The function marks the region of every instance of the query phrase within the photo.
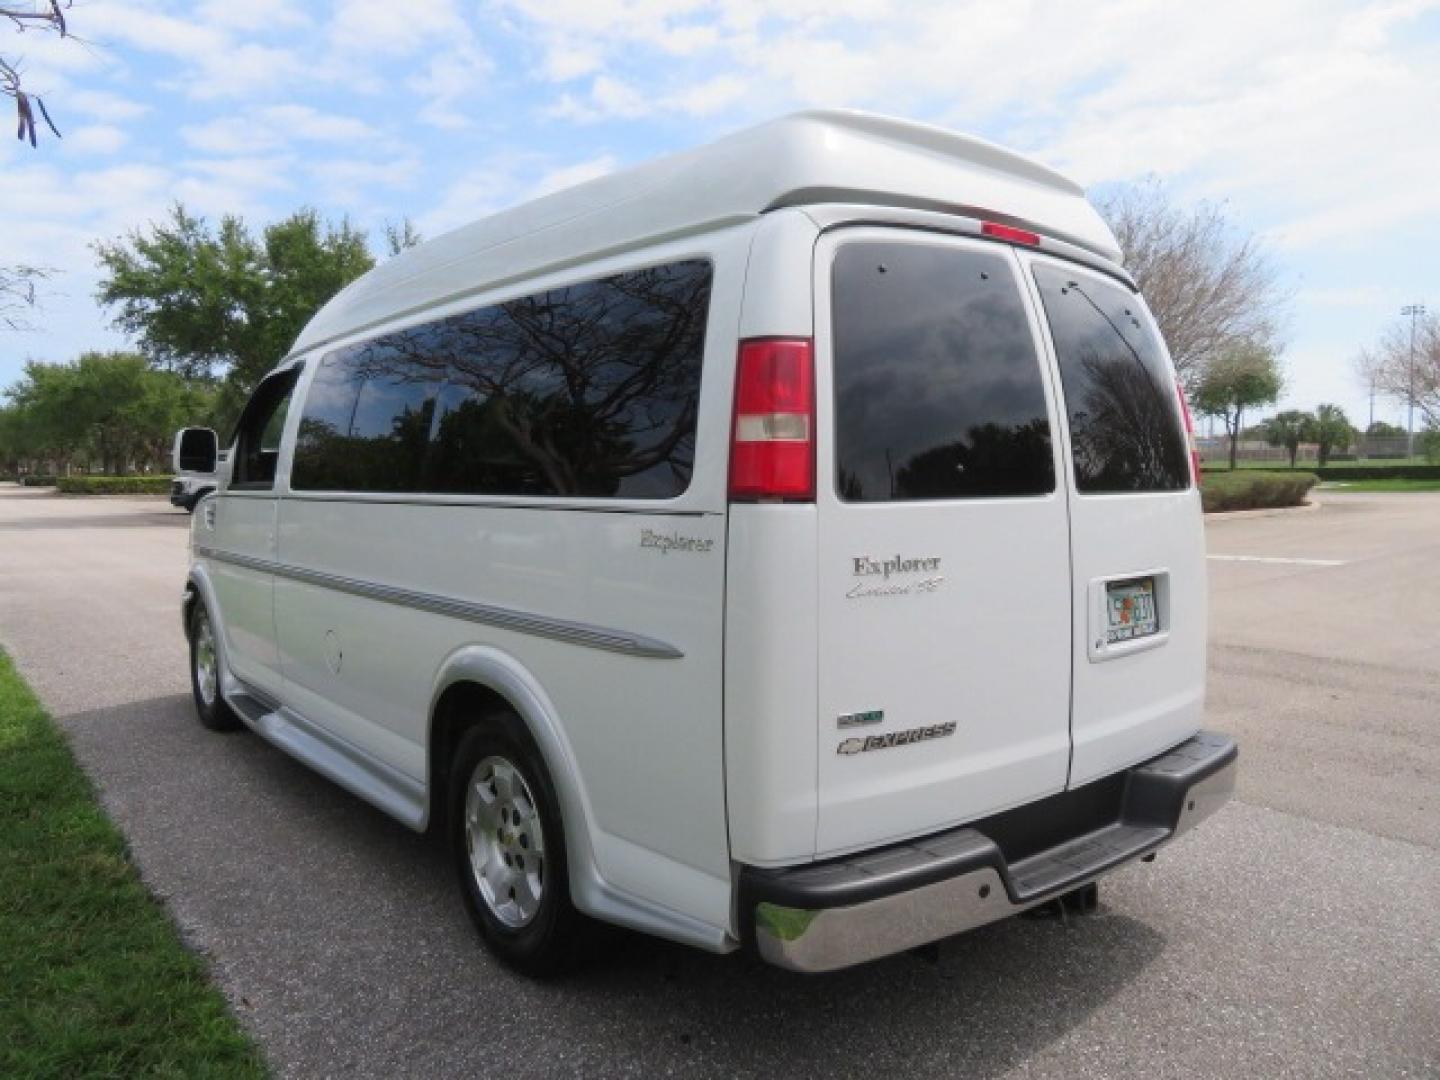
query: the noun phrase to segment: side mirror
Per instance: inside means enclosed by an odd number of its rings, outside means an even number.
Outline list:
[[[218,458],[218,437],[213,429],[196,427],[183,429],[176,434],[172,452],[173,469],[178,473],[210,474],[215,472]]]

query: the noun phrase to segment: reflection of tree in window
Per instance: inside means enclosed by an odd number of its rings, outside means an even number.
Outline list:
[[[1118,288],[1097,282],[1082,283],[1055,267],[1036,267],[1034,271],[1054,338],[1070,420],[1072,448],[1078,489],[1091,492],[1175,490],[1187,487],[1189,464],[1179,421],[1177,401],[1168,386],[1164,352],[1153,330],[1137,316],[1137,301]]]
[[[670,497],[686,489],[692,467],[699,379],[711,274],[707,263],[697,261],[644,270],[531,296],[413,327],[328,355],[307,400],[296,458],[297,486],[316,489]]]
[[[856,242],[839,248],[831,271],[837,492],[847,502],[1041,495],[1054,489],[1053,457],[1040,363],[1016,278],[1004,255],[932,244]]]
[[[566,495],[665,497],[685,490],[693,466],[695,421],[710,277],[709,264],[694,262],[654,268],[520,299],[449,320],[444,334],[452,368],[440,416],[431,477],[438,490],[489,490]]]
[[[915,455],[897,470],[893,497],[904,499],[1004,496],[1031,489],[1036,478],[1051,475],[1053,461],[1048,420],[1041,416],[1023,424],[1007,426],[992,423],[970,428],[965,438]]]

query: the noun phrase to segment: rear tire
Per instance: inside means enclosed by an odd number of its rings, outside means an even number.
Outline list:
[[[240,719],[224,700],[219,688],[220,674],[220,654],[213,625],[203,600],[197,599],[193,604],[189,625],[190,665],[192,692],[199,721],[205,727],[213,731],[234,731],[242,726]]]
[[[491,952],[506,965],[523,974],[544,978],[571,968],[577,959],[587,923],[571,902],[563,824],[554,785],[538,750],[515,714],[502,712],[487,717],[461,737],[451,768],[447,799],[449,843],[465,908]]]

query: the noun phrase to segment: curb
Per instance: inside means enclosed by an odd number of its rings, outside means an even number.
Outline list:
[[[1240,520],[1280,516],[1318,511],[1323,503],[1314,497],[1313,491],[1308,501],[1298,506],[1247,510],[1205,512],[1204,517],[1207,522],[1216,522],[1224,520]]]

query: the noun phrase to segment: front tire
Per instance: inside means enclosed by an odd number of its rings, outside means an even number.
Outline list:
[[[213,623],[203,600],[196,599],[191,612],[189,630],[191,685],[198,719],[203,726],[214,731],[232,731],[241,727],[241,721],[220,694],[220,655]]]
[[[505,965],[535,978],[553,975],[573,966],[586,922],[571,902],[563,824],[554,787],[544,762],[518,718],[504,712],[487,718],[462,736],[453,761],[448,792],[448,825],[450,846],[466,910],[489,948]]]

